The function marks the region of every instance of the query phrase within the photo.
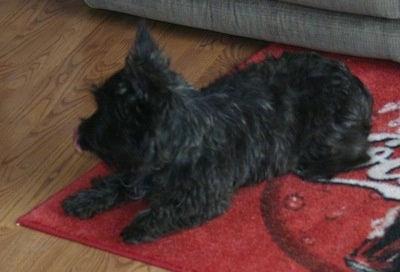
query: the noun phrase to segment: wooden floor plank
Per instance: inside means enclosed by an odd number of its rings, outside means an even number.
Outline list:
[[[98,159],[88,154],[77,154],[72,145],[72,131],[82,117],[87,116],[95,108],[89,91],[92,84],[99,84],[124,64],[125,57],[133,42],[138,21],[136,17],[100,10],[89,9],[81,0],[64,1],[60,0],[0,1],[0,86],[0,271],[24,272],[67,271],[163,271],[157,268],[52,236],[16,226],[17,218],[39,204],[96,164]],[[230,70],[233,66],[264,46],[262,42],[148,20],[149,27],[160,46],[171,59],[172,67],[196,86],[200,88]]]

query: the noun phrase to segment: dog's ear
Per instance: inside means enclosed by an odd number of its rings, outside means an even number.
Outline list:
[[[126,63],[123,72],[126,78],[135,86],[131,86],[140,92],[145,96],[149,95],[153,96],[161,91],[166,90],[166,87],[170,85],[170,81],[174,78],[170,75],[174,73],[169,70],[170,63],[169,59],[164,56],[158,47],[150,33],[147,29],[145,22],[141,21],[138,27],[134,44],[129,53],[126,59]]]
[[[140,58],[141,57],[145,58],[146,57],[159,57],[161,56],[161,53],[156,43],[147,28],[146,22],[142,20],[142,21],[139,22],[138,28],[136,34],[135,42],[131,52],[131,56]]]
[[[153,38],[147,29],[144,21],[141,21],[139,24],[134,45],[129,53],[127,57],[125,66],[123,70],[124,77],[129,80],[132,89],[136,90],[136,95],[139,95],[150,98],[158,103],[160,99],[164,100],[177,91],[185,89],[195,89],[179,75],[170,69],[170,62],[168,58],[164,56],[162,52],[158,47]]]
[[[126,67],[130,69],[139,70],[143,71],[149,74],[151,73],[153,74],[157,72],[162,71],[169,68],[170,63],[169,59],[164,56],[151,35],[146,26],[146,22],[142,20],[139,24],[136,35],[136,38],[134,44],[127,57],[126,62]]]

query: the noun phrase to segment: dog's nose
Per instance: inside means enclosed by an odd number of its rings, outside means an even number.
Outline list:
[[[76,127],[73,131],[73,141],[75,149],[79,152],[83,152],[82,151],[81,145],[80,147],[78,140],[79,142],[79,135],[78,130]]]

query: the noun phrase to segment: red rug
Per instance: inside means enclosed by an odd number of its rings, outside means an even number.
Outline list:
[[[400,222],[400,64],[391,62],[328,54],[323,54],[327,57],[345,62],[349,67],[369,88],[375,99],[373,133],[370,140],[374,142],[374,147],[371,151],[375,162],[364,169],[341,175],[328,184],[305,182],[292,175],[287,175],[251,188],[241,189],[234,198],[233,206],[228,213],[197,228],[166,237],[157,242],[135,246],[124,244],[119,236],[121,231],[144,206],[142,202],[131,203],[85,221],[65,216],[59,202],[72,193],[87,186],[92,177],[104,174],[108,171],[101,163],[48,200],[17,220],[21,225],[137,260],[175,271],[238,271],[242,272],[267,271],[352,271],[345,263],[346,256],[356,262],[373,267],[396,267],[394,271],[400,271],[399,261],[400,247],[400,227],[388,247],[377,254],[392,254],[390,259],[379,263],[377,258],[365,255],[365,248],[374,242],[373,238],[381,239],[388,227]],[[271,45],[253,56],[242,65],[263,59],[265,51],[278,56],[284,51],[295,51],[301,49],[280,45]]]

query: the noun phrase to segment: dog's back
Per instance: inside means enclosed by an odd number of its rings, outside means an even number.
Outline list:
[[[251,163],[260,169],[265,170],[261,177],[268,178],[290,171],[294,172],[306,179],[328,178],[338,173],[349,169],[369,159],[367,152],[369,145],[367,138],[371,127],[372,99],[368,91],[359,79],[355,76],[341,63],[329,60],[312,53],[286,53],[280,58],[270,58],[263,62],[254,64],[243,70],[222,78],[202,90],[204,100],[214,105],[215,116],[230,120],[231,126],[229,130],[241,131],[250,135],[247,140],[236,141],[232,146],[236,146],[241,142],[248,147],[247,151],[259,156]],[[249,164],[249,155],[243,157]]]

